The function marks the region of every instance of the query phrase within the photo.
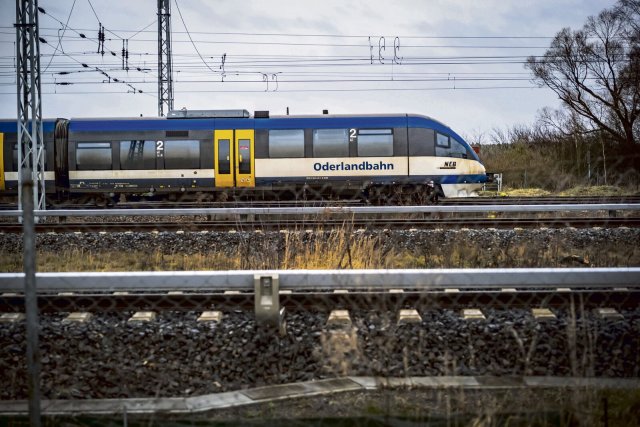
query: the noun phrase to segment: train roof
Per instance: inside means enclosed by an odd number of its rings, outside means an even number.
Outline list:
[[[0,132],[5,133],[17,133],[17,119],[0,119]],[[42,124],[43,122],[43,132],[47,133],[48,132],[53,132],[55,128],[55,124],[58,119],[43,119]]]
[[[465,141],[448,126],[439,121],[428,116],[416,114],[332,114],[310,115],[277,115],[271,116],[266,112],[255,112],[254,116],[250,116],[246,110],[219,110],[217,114],[202,112],[191,117],[113,117],[75,118],[69,119],[70,132],[132,131],[175,130],[204,130],[219,129],[227,127],[237,129],[285,129],[308,128],[357,127],[362,128],[373,127],[426,127],[450,134],[461,141]],[[9,119],[0,119],[0,131],[6,133],[16,133],[16,121]],[[43,119],[43,132],[54,132],[56,119]],[[208,114],[214,117],[204,117]]]
[[[324,114],[320,115],[277,115],[265,117],[232,117],[228,116],[212,117],[195,116],[191,118],[139,117],[70,118],[72,130],[94,131],[103,130],[103,126],[113,126],[120,127],[124,130],[133,130],[134,126],[141,130],[166,129],[181,129],[187,127],[191,129],[209,129],[213,127],[228,126],[235,128],[246,128],[267,129],[277,127],[287,128],[291,126],[299,127],[334,126],[360,127],[365,126],[426,126],[452,133],[451,129],[442,122],[427,116],[415,114]]]

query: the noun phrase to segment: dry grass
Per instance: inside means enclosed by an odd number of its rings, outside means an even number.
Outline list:
[[[397,266],[401,260],[394,252],[384,252],[379,249],[380,245],[378,238],[371,236],[357,236],[342,230],[330,232],[326,238],[315,238],[308,241],[303,240],[300,234],[287,234],[285,241],[285,248],[280,265],[280,269],[339,269],[343,268],[356,269],[385,268],[402,268]]]
[[[538,188],[525,188],[523,189],[504,189],[501,195],[509,197],[538,197],[549,196],[553,194],[549,191]]]
[[[471,241],[464,232],[447,241],[435,241],[425,240],[409,249],[397,249],[399,245],[388,242],[385,234],[353,233],[347,229],[334,231],[310,233],[287,233],[276,239],[267,239],[259,241],[244,241],[223,251],[212,251],[193,253],[168,253],[155,249],[145,252],[99,251],[81,250],[72,248],[62,251],[40,250],[37,259],[37,271],[65,272],[74,271],[173,271],[271,269],[377,269],[412,268],[502,268],[525,267],[611,267],[640,265],[640,248],[632,242],[607,242],[576,248],[558,236],[549,241],[531,242],[525,240],[515,243],[502,241],[498,238],[493,242],[482,244]],[[0,256],[0,271],[9,272],[22,271],[22,257],[20,253],[1,251]]]
[[[527,188],[514,188],[504,187],[500,194],[495,191],[482,191],[477,194],[483,197],[536,197],[555,196],[568,197],[587,196],[596,197],[619,196],[626,196],[639,194],[637,187],[625,187],[606,185],[598,186],[576,186],[560,191],[553,192],[540,188],[533,187]]]
[[[103,252],[95,253],[82,251],[75,249],[60,252],[39,251],[37,257],[37,270],[45,272],[100,271],[175,271],[219,269],[238,269],[238,263],[220,254],[194,254],[190,255],[174,254],[164,254],[159,251],[149,253],[141,252]],[[22,255],[13,253],[0,254],[0,270],[9,272],[22,271]]]
[[[606,186],[590,186],[589,187],[581,186],[576,187],[560,192],[559,195],[562,196],[617,196],[633,194],[633,191],[614,186]]]

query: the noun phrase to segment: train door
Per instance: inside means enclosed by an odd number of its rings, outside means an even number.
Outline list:
[[[250,129],[243,130],[216,130],[214,133],[214,155],[215,183],[216,187],[254,187],[255,183],[254,166],[255,168],[254,130]]]

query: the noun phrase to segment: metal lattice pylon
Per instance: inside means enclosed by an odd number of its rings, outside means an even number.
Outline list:
[[[170,4],[171,0],[158,0],[158,114],[160,117],[165,116],[165,105],[167,113],[173,109],[174,96],[173,93],[172,70],[171,38],[170,21]]]
[[[25,179],[32,179],[34,184],[33,190],[34,208],[38,210],[45,210],[45,195],[44,146],[42,122],[41,87],[38,12],[37,0],[16,0],[16,25],[17,81],[17,120],[19,203],[19,209],[22,209],[22,184]]]

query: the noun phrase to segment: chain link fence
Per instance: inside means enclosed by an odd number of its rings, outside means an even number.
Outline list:
[[[360,198],[330,203],[282,201],[256,207],[295,209],[311,205],[316,211],[291,213],[220,210],[220,201],[198,202],[219,209],[191,215],[160,215],[162,206],[156,206],[156,215],[127,216],[125,211],[108,216],[65,217],[82,230],[29,233],[30,221],[24,212],[25,234],[0,233],[0,249],[5,262],[0,280],[0,370],[2,377],[0,404],[3,414],[25,413],[37,396],[29,391],[30,368],[40,368],[38,387],[45,424],[60,425],[75,413],[74,422],[97,422],[76,417],[81,414],[107,413],[114,414],[100,421],[121,425],[141,419],[176,423],[209,420],[232,422],[256,418],[291,426],[311,417],[329,422],[340,412],[351,421],[409,417],[415,421],[500,424],[505,418],[589,422],[596,419],[627,420],[625,410],[636,402],[624,390],[637,389],[640,366],[639,260],[637,227],[573,228],[420,227],[421,218],[473,215],[487,219],[499,208],[463,214],[465,206],[427,205],[407,190],[391,197],[397,202],[394,214],[348,211],[347,205],[367,208]],[[32,290],[15,285],[32,276],[38,293],[38,319],[28,322]],[[131,230],[108,231],[99,225],[111,222],[130,223]],[[124,208],[151,207],[155,200],[140,200]],[[26,419],[11,415],[9,425],[26,425]],[[136,229],[143,222],[156,223],[155,230]],[[188,228],[199,221],[209,225],[193,231]],[[164,226],[172,221],[184,224],[183,229]],[[53,217],[40,220],[38,226],[59,220]],[[26,332],[31,328],[37,332],[38,342]],[[413,225],[397,227],[396,218]],[[24,358],[31,341],[33,356]],[[33,269],[22,258],[36,260]],[[227,220],[222,230],[212,224]],[[25,269],[27,276],[13,275]],[[526,215],[557,215],[553,212]],[[608,215],[608,206],[598,214]]]

